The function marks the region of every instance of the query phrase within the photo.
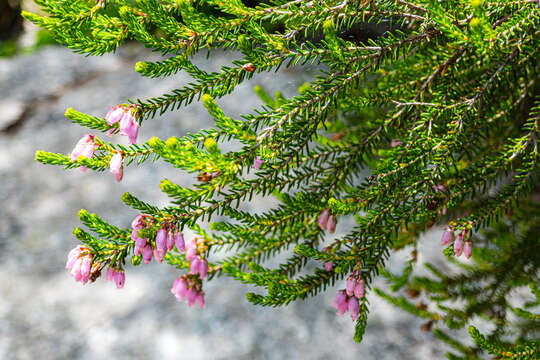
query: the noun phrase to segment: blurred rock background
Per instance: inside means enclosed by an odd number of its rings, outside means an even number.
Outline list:
[[[178,303],[168,290],[179,273],[175,269],[154,263],[128,268],[125,289],[119,290],[102,279],[85,286],[74,282],[64,268],[67,252],[78,244],[71,232],[78,225],[77,210],[84,208],[119,226],[127,227],[136,213],[122,204],[120,197],[123,192],[130,191],[144,200],[161,205],[168,202],[157,186],[163,177],[186,186],[194,181],[194,176],[176,171],[167,164],[148,162],[139,167],[127,167],[123,182],[118,184],[110,173],[82,172],[37,164],[34,160],[35,150],[69,153],[79,138],[89,130],[72,124],[62,115],[68,107],[102,117],[110,107],[131,98],[157,96],[187,83],[190,79],[184,74],[165,79],[145,79],[133,71],[135,61],[157,59],[156,55],[129,44],[116,54],[99,57],[85,57],[56,46],[43,47],[34,52],[0,59],[0,359],[375,359],[441,359],[446,350],[431,334],[420,331],[421,321],[370,295],[371,311],[368,328],[363,342],[357,345],[353,340],[353,324],[349,317],[337,317],[331,304],[338,287],[310,300],[297,302],[286,308],[256,308],[245,300],[246,287],[227,278],[217,279],[206,285],[207,308],[203,310],[189,308],[183,303]],[[261,85],[270,93],[280,90],[287,96],[294,95],[299,85],[313,77],[312,73],[289,68],[276,74],[263,74],[242,85],[231,95],[219,101],[226,113],[233,116],[248,112],[261,103],[252,90],[254,85]],[[193,105],[145,122],[140,132],[141,142],[156,136],[166,138],[213,125],[202,105]],[[440,253],[438,228],[420,243],[420,263],[427,254],[432,258]],[[206,70],[215,70],[234,59],[234,53],[215,53],[208,59],[197,59]],[[391,266],[397,270],[410,253],[403,252],[393,255]],[[268,203],[259,200],[249,204],[255,212],[268,207]],[[337,232],[345,232],[350,223],[340,222]],[[126,141],[118,136],[115,141]]]

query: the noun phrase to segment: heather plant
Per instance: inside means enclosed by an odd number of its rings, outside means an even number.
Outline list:
[[[69,253],[67,267],[78,282],[94,282],[103,273],[121,289],[130,267],[154,260],[176,268],[179,276],[171,284],[172,294],[189,305],[205,306],[205,283],[224,275],[261,288],[260,292],[247,294],[247,300],[259,306],[281,306],[310,297],[339,284],[334,305],[340,315],[348,313],[355,324],[355,340],[362,341],[370,307],[366,295],[372,292],[427,321],[421,328],[432,332],[454,349],[446,355],[453,359],[472,359],[492,354],[497,358],[536,358],[539,351],[539,248],[540,218],[537,141],[540,118],[539,75],[540,3],[536,0],[495,1],[421,0],[267,0],[260,2],[233,0],[97,0],[36,0],[49,17],[27,13],[23,16],[49,31],[58,42],[80,53],[98,55],[114,51],[126,41],[135,41],[163,55],[161,62],[140,61],[134,70],[146,77],[162,78],[184,70],[194,81],[159,97],[131,100],[102,110],[103,119],[68,108],[66,118],[95,131],[79,140],[70,155],[38,151],[35,158],[41,163],[95,171],[110,171],[118,182],[128,175],[127,166],[144,166],[145,161],[164,161],[184,172],[197,174],[198,184],[184,188],[164,178],[159,188],[170,197],[170,206],[158,207],[125,192],[121,200],[140,213],[131,224],[113,224],[82,209],[78,216],[88,230],[76,228],[73,235],[82,243]],[[259,86],[254,90],[266,104],[237,119],[229,117],[215,102],[244,81],[282,67],[318,66],[321,75],[299,88],[297,97],[270,96]],[[213,128],[137,144],[138,134],[153,117],[181,109],[194,101],[201,101],[215,122]],[[440,249],[457,269],[426,263],[431,276],[416,274],[419,236],[435,225],[444,227]],[[215,50],[235,51],[241,58],[213,73],[193,63],[193,55],[204,51],[211,57]],[[411,249],[411,257],[400,274],[391,273],[384,267],[393,251]],[[279,204],[269,211],[252,213],[241,207],[254,196],[277,199]],[[373,279],[380,274],[389,280],[389,289],[373,288]],[[127,135],[130,146],[111,142],[106,135]],[[284,262],[270,269],[265,260],[286,254]],[[222,152],[223,143],[238,143],[238,151]],[[452,331],[468,326],[472,341]],[[483,333],[470,324],[484,321]],[[196,236],[184,239],[184,229],[190,229]],[[229,251],[226,259],[215,258],[217,252]]]

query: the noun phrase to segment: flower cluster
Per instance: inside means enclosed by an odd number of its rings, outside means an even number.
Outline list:
[[[89,249],[83,246],[79,245],[68,253],[68,259],[66,265],[66,269],[71,270],[71,274],[77,282],[82,282],[80,283],[85,284],[91,279],[92,267],[92,262],[93,258]]]
[[[106,274],[106,281],[114,281],[116,285],[117,289],[123,288],[125,281],[125,275],[124,271],[118,269],[114,269],[110,267],[109,267]]]
[[[185,250],[185,257],[187,261],[190,261],[190,274],[195,275],[199,275],[200,279],[203,279],[207,277],[208,269],[208,263],[198,248],[199,245],[202,245],[202,243],[198,243],[197,238],[187,240]]]
[[[66,265],[66,269],[71,269],[71,274],[75,280],[82,283],[83,285],[89,282],[94,282],[101,274],[101,263],[92,261],[94,260],[90,249],[82,245],[78,245],[68,253],[68,259]],[[123,270],[109,267],[106,274],[106,280],[110,281],[114,280],[117,288],[123,288],[125,281],[125,275]]]
[[[318,224],[321,230],[327,229],[330,234],[331,234],[335,233],[336,223],[334,215],[330,214],[328,208],[327,208],[323,210],[318,219]]]
[[[359,299],[363,298],[365,294],[365,283],[360,277],[359,271],[355,270],[348,278],[346,284],[346,288],[339,291],[335,298],[334,305],[338,312],[338,315],[342,315],[348,310],[353,321],[357,321],[360,310]]]
[[[182,301],[186,298],[188,306],[192,306],[196,303],[198,304],[199,308],[203,309],[205,307],[204,292],[201,285],[200,278],[189,275],[186,274],[177,278],[173,284],[171,289],[171,293],[174,294],[178,301]]]
[[[70,160],[75,161],[82,155],[87,158],[91,158],[93,155],[98,145],[95,140],[95,136],[89,134],[85,134],[78,142],[72,151],[70,155]],[[81,165],[81,169],[84,173],[86,171],[86,167]]]
[[[136,114],[137,110],[135,105],[118,105],[110,108],[109,112],[106,115],[105,119],[108,124],[112,126],[116,123],[119,123],[119,134],[123,135],[128,136],[130,143],[132,144],[136,143],[138,132],[140,126],[137,120]],[[109,131],[109,135],[111,135],[113,131]]]
[[[132,222],[132,232],[131,237],[135,244],[134,253],[136,256],[142,254],[143,261],[147,264],[151,261],[152,257],[154,257],[158,263],[161,263],[168,251],[172,250],[176,244],[178,252],[182,253],[185,247],[183,235],[173,224],[168,224],[164,225],[157,231],[155,241],[155,246],[152,246],[152,242],[145,238],[140,237],[138,233],[139,230],[148,228],[154,225],[155,220],[151,215],[139,214]]]
[[[459,233],[456,239],[454,239],[454,231],[453,227],[448,227],[443,234],[441,242],[442,245],[445,246],[453,242],[454,252],[457,257],[460,257],[463,253],[468,260],[472,254],[472,243],[468,238],[470,237],[470,233],[465,229]]]

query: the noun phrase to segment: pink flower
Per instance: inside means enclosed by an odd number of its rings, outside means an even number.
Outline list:
[[[175,245],[175,240],[174,235],[171,231],[167,232],[167,239],[166,243],[167,247],[167,251],[169,251],[173,249]]]
[[[117,270],[113,272],[113,278],[115,282],[117,289],[123,288],[125,281],[125,274],[124,272],[120,270]]]
[[[321,213],[318,219],[318,224],[321,230],[323,230],[326,228],[329,216],[329,210],[330,209],[326,208]]]
[[[186,295],[188,307],[189,305],[190,307],[194,304],[198,293],[195,288],[189,288],[187,291]]]
[[[122,135],[126,135],[129,139],[131,144],[135,144],[138,135],[139,125],[135,118],[133,114],[133,110],[130,109],[129,111],[126,111],[120,120],[119,129],[120,129],[119,133]]]
[[[152,257],[152,253],[153,251],[152,247],[148,244],[146,244],[146,245],[143,249],[142,258],[143,256],[143,261],[147,264],[151,261]]]
[[[80,268],[82,278],[84,279],[88,279],[90,275],[91,266],[92,262],[92,257],[88,256],[86,256],[82,258],[81,269]]]
[[[335,220],[334,215],[330,215],[328,219],[327,225],[327,229],[330,234],[332,234],[335,232],[336,224]]]
[[[356,279],[354,277],[350,276],[347,280],[346,285],[346,294],[349,296],[353,296],[354,291],[356,283]]]
[[[156,237],[156,249],[160,251],[166,252],[167,248],[167,232],[164,228],[160,228],[157,232]]]
[[[107,114],[106,113],[105,119],[108,124],[111,125],[120,121],[126,111],[126,108],[122,106],[114,106],[112,107],[111,107]]]
[[[199,268],[199,274],[201,279],[203,279],[207,277],[208,269],[208,263],[205,258],[200,261]]]
[[[80,139],[72,151],[70,155],[70,160],[77,161],[78,157],[82,155],[87,158],[91,158],[92,157],[97,146],[95,143],[95,136],[87,134]],[[81,171],[86,172],[86,167],[81,165]]]
[[[131,226],[132,228],[138,230],[147,227],[148,223],[147,225],[148,222],[152,217],[148,215],[146,215],[140,214],[136,216],[132,222]]]
[[[191,239],[187,241],[185,245],[186,250],[185,255],[187,261],[191,261],[196,258],[197,252],[197,245],[195,240],[193,239]]]
[[[86,284],[90,280],[92,263],[93,258],[91,254],[86,254],[81,257],[81,251],[88,251],[88,249],[80,245],[73,249],[72,249],[68,255],[68,261],[66,265],[66,269],[70,269],[70,272],[76,281]]]
[[[257,156],[254,161],[253,167],[254,169],[259,170],[262,165],[265,162],[259,157],[261,156]]]
[[[472,253],[472,245],[471,241],[466,241],[464,245],[464,249],[463,251],[466,258],[469,259],[471,257]]]
[[[451,243],[453,240],[454,235],[452,230],[449,228],[447,228],[443,234],[441,242],[442,246],[445,246]]]
[[[154,249],[153,251],[153,255],[157,262],[161,264],[166,254],[166,253],[157,249]]]
[[[183,253],[185,250],[185,243],[183,235],[181,232],[176,232],[174,235],[174,239],[176,247],[178,251],[178,252]]]
[[[79,258],[80,253],[83,248],[81,245],[78,245],[78,246],[71,250],[68,254],[68,259],[66,265],[66,269],[72,269],[74,265]]]
[[[95,136],[88,134],[86,134],[78,141],[71,154],[70,155],[70,159],[75,162],[79,156],[82,155],[87,158],[91,158],[92,157],[96,147],[95,140]]]
[[[81,280],[82,277],[81,272],[82,259],[78,259],[75,263],[74,265],[71,269],[71,274],[77,282]]]
[[[131,144],[135,144],[138,133],[139,125],[136,119],[135,112],[135,106],[131,105],[119,105],[111,108],[106,116],[106,121],[110,126],[118,122],[119,122],[119,134],[128,136]],[[108,133],[112,135],[112,132]]]
[[[123,158],[121,153],[117,152],[111,157],[110,164],[110,172],[113,173],[118,183],[122,180],[123,174]]]
[[[358,318],[360,310],[359,302],[357,301],[359,300],[354,297],[351,297],[348,301],[348,309],[350,313],[351,319],[355,322]]]
[[[390,144],[392,148],[394,148],[398,146],[403,144],[403,142],[398,139],[392,139]]]
[[[337,294],[334,301],[334,306],[337,310],[338,311],[338,315],[342,315],[347,311],[348,307],[348,299],[346,294],[344,290],[340,290]]]
[[[457,257],[461,256],[461,255],[463,251],[463,233],[460,233],[457,238],[454,242],[454,252]]]
[[[200,309],[204,309],[205,307],[205,302],[204,297],[205,293],[203,291],[199,291],[201,292],[198,292],[196,297],[195,300],[195,301],[198,305]]]
[[[326,262],[325,264],[324,262],[324,267],[326,271],[332,271],[332,270],[334,266],[333,262]]]
[[[200,263],[200,259],[197,257],[196,257],[191,261],[190,268],[189,274],[197,274],[199,273]]]
[[[106,274],[106,281],[112,281],[114,277],[114,270],[110,267],[109,267]]]
[[[360,299],[364,297],[365,293],[365,284],[363,280],[361,279],[360,279],[356,281],[356,282],[354,290],[354,296],[358,299]]]
[[[171,290],[171,291],[179,301],[184,299],[187,293],[188,286],[184,278],[180,277],[175,280],[175,281]]]

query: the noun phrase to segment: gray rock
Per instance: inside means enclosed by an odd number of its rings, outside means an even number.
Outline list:
[[[35,150],[69,153],[78,139],[89,130],[72,124],[62,116],[67,106],[102,117],[110,106],[132,99],[160,95],[191,81],[184,73],[160,80],[142,78],[132,70],[136,60],[157,58],[155,54],[127,48],[118,55],[84,57],[56,47],[50,47],[33,54],[0,61],[0,98],[13,104],[33,104],[20,127],[10,134],[0,134],[0,277],[0,359],[15,359],[309,359],[440,359],[445,350],[431,335],[419,332],[420,321],[370,295],[372,307],[368,329],[363,343],[359,345],[353,342],[353,323],[346,317],[336,317],[331,306],[337,287],[317,297],[279,309],[254,307],[245,300],[246,287],[225,277],[211,282],[206,286],[207,306],[205,310],[194,309],[176,301],[169,291],[172,283],[179,274],[175,269],[155,264],[128,269],[125,289],[119,291],[103,280],[84,286],[74,282],[64,268],[66,253],[78,243],[71,233],[73,228],[80,225],[75,214],[82,207],[113,223],[126,227],[137,213],[121,204],[120,195],[128,190],[144,200],[162,205],[169,201],[157,186],[164,177],[183,185],[193,184],[194,176],[177,171],[167,164],[149,162],[139,167],[127,167],[123,183],[117,184],[110,173],[86,173],[38,164],[34,160]],[[227,113],[234,116],[250,111],[261,103],[251,90],[255,84],[262,84],[270,93],[280,89],[287,96],[295,94],[297,87],[313,75],[290,69],[276,73],[263,74],[240,86],[235,93],[218,101]],[[209,116],[199,103],[145,122],[139,135],[142,142],[153,136],[177,136],[212,125]],[[230,63],[235,54],[216,52],[208,61],[203,58],[197,59],[206,69],[215,69],[217,64]],[[251,209],[267,208],[266,202],[251,202]],[[0,117],[10,118],[6,107],[0,106]],[[406,254],[397,254],[395,268]],[[340,222],[340,231],[345,231],[346,222]],[[437,253],[440,249],[432,247],[427,253]],[[434,241],[431,235],[425,242],[432,245]]]

